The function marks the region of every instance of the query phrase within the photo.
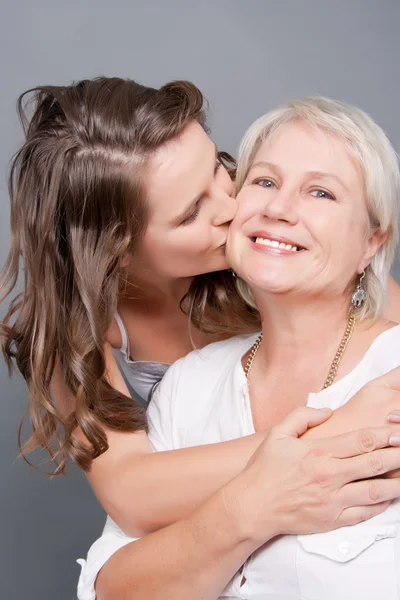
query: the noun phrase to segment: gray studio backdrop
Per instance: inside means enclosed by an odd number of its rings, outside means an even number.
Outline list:
[[[400,60],[400,0],[222,0],[114,1],[0,0],[1,89],[0,100],[1,139],[0,144],[0,262],[4,263],[9,239],[9,213],[6,186],[7,163],[22,139],[15,111],[15,101],[19,93],[37,84],[64,84],[73,80],[101,75],[130,77],[155,86],[176,78],[192,79],[210,100],[213,136],[220,146],[233,153],[246,127],[258,116],[284,99],[317,93],[353,102],[369,112],[387,131],[396,149],[400,151],[400,81],[398,67]],[[20,377],[9,380],[2,360],[0,366],[0,514],[1,522],[0,597],[5,600],[73,600],[79,568],[73,561],[83,554],[102,527],[104,515],[81,473],[71,467],[68,477],[50,480],[17,459],[16,430],[27,401],[26,389]],[[393,273],[400,280],[400,264]]]

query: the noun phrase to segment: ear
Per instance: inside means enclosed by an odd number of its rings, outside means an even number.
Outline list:
[[[126,268],[129,264],[131,256],[130,255],[129,251],[127,251],[122,258],[120,264],[121,268]]]
[[[383,233],[380,229],[375,229],[367,241],[365,250],[364,252],[357,271],[360,275],[371,262],[373,258],[380,248],[386,241],[388,236],[388,232],[387,231]]]

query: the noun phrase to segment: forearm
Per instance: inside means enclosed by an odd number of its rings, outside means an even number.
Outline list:
[[[265,437],[264,433],[222,443],[153,453],[145,433],[127,434],[107,430],[109,450],[95,460],[88,479],[97,497],[106,511],[126,534],[136,538],[164,527],[188,515],[242,470]],[[109,381],[111,385],[123,393],[129,393],[108,343],[105,348]]]
[[[187,518],[126,546],[109,559],[98,576],[97,585],[97,600],[189,600],[215,600],[249,555],[266,542],[279,534],[309,534],[353,524],[372,517],[382,511],[382,505],[372,506],[368,488],[359,489],[359,484],[350,482],[376,475],[376,469],[360,446],[359,432],[342,436],[337,442],[340,446],[340,460],[331,452],[335,445],[330,439],[319,442],[306,442],[296,438],[309,428],[317,426],[328,418],[329,414],[304,408],[289,415],[280,426],[273,428],[244,470]],[[389,500],[398,496],[398,482],[390,482],[390,494],[387,480],[375,479],[378,496]],[[371,435],[376,437],[378,450],[385,447],[390,433],[388,427],[371,430]],[[385,459],[391,470],[398,467],[400,459],[388,449]],[[97,573],[92,571],[90,585]],[[356,462],[352,457],[363,453]],[[92,556],[89,566],[96,563]]]
[[[235,486],[235,481],[216,493],[189,517],[124,547],[111,557],[98,576],[96,588],[97,600],[143,600],[204,600],[216,600],[229,581],[251,553],[257,549],[259,543],[251,539],[240,528],[241,518],[231,510],[226,500],[226,493],[230,486]]]
[[[383,386],[375,388],[375,395],[374,402],[369,395],[364,394],[364,388],[359,391],[357,395],[352,398],[343,406],[333,411],[332,416],[325,422],[317,427],[308,430],[302,437],[309,439],[319,439],[328,438],[349,432],[374,427],[383,427],[388,424],[387,418],[390,413],[399,409],[399,402],[398,395],[395,390]]]
[[[244,469],[248,461],[265,437],[264,433],[250,436],[222,443],[164,452],[151,453],[131,459],[128,455],[112,473],[108,469],[107,486],[102,485],[102,489],[98,491],[97,495],[108,513],[129,536],[137,537],[155,531],[189,515],[214,493]],[[108,495],[103,493],[108,490]]]

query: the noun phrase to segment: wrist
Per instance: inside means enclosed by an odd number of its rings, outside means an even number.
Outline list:
[[[262,515],[258,507],[259,503],[252,492],[256,490],[249,482],[249,474],[246,469],[233,479],[220,490],[223,496],[223,500],[227,516],[232,522],[235,533],[238,539],[244,543],[254,544],[254,550],[281,533],[279,529],[279,515],[267,498],[263,497],[262,502]]]

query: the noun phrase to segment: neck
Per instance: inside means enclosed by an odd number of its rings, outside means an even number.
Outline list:
[[[139,276],[128,273],[126,278],[122,278],[121,293],[122,297],[128,299],[133,299],[156,305],[163,304],[179,304],[183,297],[187,293],[193,278],[171,278],[159,276],[152,274],[144,273]]]
[[[179,303],[188,290],[193,279],[192,277],[188,277],[177,279],[170,277],[164,277],[155,275],[145,274],[140,276],[128,274],[127,278],[122,281],[122,295],[128,298],[133,298],[139,300],[145,300],[151,302],[166,302],[171,301]]]
[[[321,349],[326,351],[328,356],[332,356],[332,351],[338,346],[343,335],[349,315],[349,301],[341,295],[335,299],[310,299],[298,302],[293,296],[285,298],[281,296],[271,295],[256,298],[261,315],[263,335],[263,343],[260,349],[260,353],[269,364],[273,363],[288,364],[304,364],[304,359],[314,360],[317,355],[321,357]]]

